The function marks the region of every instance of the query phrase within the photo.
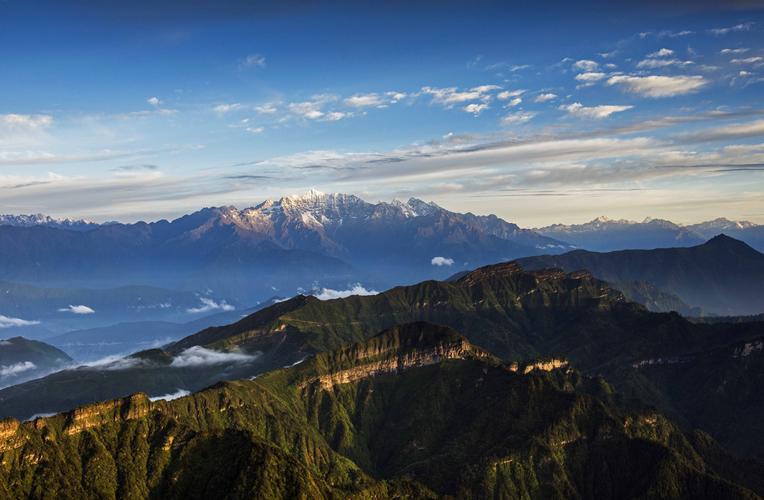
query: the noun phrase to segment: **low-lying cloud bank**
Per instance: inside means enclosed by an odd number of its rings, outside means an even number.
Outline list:
[[[5,328],[18,327],[36,325],[40,324],[40,322],[35,320],[26,320],[19,318],[9,317],[4,315],[0,315],[0,329]]]
[[[8,365],[4,365],[0,366],[0,377],[14,376],[27,371],[37,369],[36,365],[30,361],[26,361]]]
[[[328,300],[340,298],[345,298],[354,295],[358,295],[365,296],[378,294],[379,292],[375,290],[368,290],[359,283],[355,283],[351,288],[344,290],[338,290],[326,288],[322,288],[319,293],[313,295],[320,300]]]
[[[170,366],[180,368],[206,366],[213,365],[231,363],[243,363],[253,361],[259,356],[234,352],[224,352],[212,350],[199,346],[194,346],[183,351],[174,358]]]
[[[193,346],[181,352],[173,358],[168,367],[173,368],[188,368],[208,366],[223,364],[252,362],[258,358],[259,354],[249,354],[238,352],[229,352],[217,351],[198,346]],[[102,370],[122,370],[142,367],[163,366],[153,361],[136,357],[116,355],[111,355],[97,360],[78,365],[80,367]]]
[[[155,401],[162,400],[169,401],[190,395],[190,391],[183,389],[178,389],[176,392],[163,395],[150,397],[150,401]]]

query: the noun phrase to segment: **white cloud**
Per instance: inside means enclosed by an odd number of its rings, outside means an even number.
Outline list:
[[[27,371],[36,369],[36,365],[29,361],[21,362],[9,365],[4,365],[0,366],[0,377],[14,376]]]
[[[0,130],[15,130],[32,131],[49,127],[53,122],[53,117],[49,115],[39,115],[17,114],[10,113],[12,114],[0,114]]]
[[[520,97],[514,97],[505,104],[505,108],[509,108],[519,106],[523,101],[524,100]]]
[[[178,389],[176,392],[163,395],[150,397],[150,401],[157,401],[162,400],[169,401],[173,400],[190,395],[190,391],[183,389]]]
[[[559,109],[565,111],[569,114],[577,117],[586,118],[591,118],[600,119],[608,117],[612,114],[625,111],[634,108],[630,105],[600,105],[587,107],[578,102],[560,106]]]
[[[420,93],[432,96],[432,102],[438,104],[448,107],[472,101],[488,101],[492,97],[491,92],[502,88],[495,85],[482,85],[468,89],[460,90],[455,87],[443,88],[423,87]]]
[[[264,132],[265,128],[261,126],[257,127],[248,127],[244,130],[252,134],[260,134]]]
[[[278,109],[275,104],[271,103],[264,103],[266,104],[255,106],[254,110],[258,113],[263,114],[272,114],[276,113]]]
[[[380,94],[372,93],[367,94],[356,94],[345,99],[344,102],[347,106],[358,108],[383,106],[386,102]]]
[[[19,327],[35,325],[40,324],[40,321],[30,320],[26,320],[18,318],[10,317],[4,315],[0,315],[0,329],[14,327]]]
[[[587,72],[576,75],[575,80],[582,82],[595,82],[604,79],[607,75],[601,72]]]
[[[162,103],[162,102],[158,97],[154,96],[147,98],[147,103],[155,107],[159,107]]]
[[[763,61],[764,61],[764,58],[759,56],[756,56],[747,58],[739,59],[732,59],[731,62],[735,64],[752,64],[759,63]]]
[[[196,367],[230,363],[246,363],[254,360],[259,356],[235,352],[227,352],[217,351],[198,346],[193,346],[183,351],[174,357],[170,366],[178,368]]]
[[[507,90],[500,92],[496,95],[497,99],[504,101],[511,100],[520,96],[525,93],[525,90]]]
[[[329,104],[337,101],[337,96],[330,94],[321,94],[314,96],[311,100],[302,102],[290,103],[288,106],[289,111],[298,116],[311,120],[324,120],[335,121],[339,119],[336,112],[332,115],[328,116],[324,109]],[[344,113],[340,118],[347,116]]]
[[[519,111],[506,114],[501,120],[502,123],[507,125],[514,124],[521,124],[527,122],[536,116],[536,113],[532,112],[522,111]]]
[[[608,78],[607,85],[618,85],[624,88],[628,92],[633,93],[652,98],[660,98],[686,94],[694,92],[707,85],[708,81],[701,76],[659,76],[655,75],[647,76],[637,76],[618,75]]]
[[[120,355],[111,355],[100,359],[84,363],[80,366],[101,370],[120,370],[133,368],[146,363],[139,358],[127,357]]]
[[[742,23],[733,26],[718,28],[709,29],[708,32],[716,36],[721,36],[726,35],[732,32],[736,32],[749,31],[754,23],[750,22]]]
[[[213,111],[220,114],[225,114],[236,110],[241,109],[242,105],[239,103],[222,103],[213,107]]]
[[[404,99],[408,96],[406,93],[394,91],[390,91],[385,93],[385,95],[389,98],[391,103],[396,103]]]
[[[489,105],[485,103],[471,103],[464,107],[463,110],[468,113],[478,116],[481,112],[489,108]]]
[[[375,290],[368,290],[359,283],[355,283],[351,288],[344,290],[337,290],[326,288],[322,288],[318,294],[313,295],[320,300],[329,300],[341,298],[344,298],[355,295],[363,296],[374,295],[378,294],[379,292]]]
[[[266,65],[266,58],[259,54],[250,54],[245,57],[240,63],[240,67],[245,68],[264,68]]]
[[[236,308],[234,306],[229,304],[224,300],[220,302],[217,302],[210,298],[206,297],[200,297],[201,305],[197,307],[187,309],[187,313],[200,313],[207,312],[215,310],[230,311],[234,310]]]
[[[672,56],[674,53],[674,51],[670,49],[666,48],[662,48],[657,51],[654,52],[647,55],[648,58],[652,58],[665,57]]]
[[[596,62],[591,60],[587,60],[579,60],[574,63],[573,66],[575,69],[589,72],[597,70],[600,65]]]
[[[747,48],[725,48],[720,51],[721,54],[742,54],[747,52],[751,49]]]
[[[323,121],[338,121],[347,118],[352,117],[353,113],[344,112],[336,111],[330,111],[332,112],[325,113],[323,117]]]
[[[694,62],[689,60],[683,61],[676,59],[655,58],[651,58],[640,61],[637,65],[638,68],[646,68],[651,69],[667,67],[672,66],[686,66],[694,64]]]
[[[95,310],[90,307],[86,305],[70,305],[67,307],[58,309],[59,312],[70,312],[74,314],[82,315],[91,314],[95,313]]]
[[[555,99],[559,96],[553,93],[542,93],[537,96],[534,100],[534,102],[538,103],[542,103],[550,101]]]
[[[449,267],[453,265],[454,263],[454,259],[440,256],[436,256],[431,259],[431,265],[439,267],[443,267],[444,266]]]

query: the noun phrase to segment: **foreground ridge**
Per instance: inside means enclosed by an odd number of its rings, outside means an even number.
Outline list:
[[[0,495],[6,498],[39,498],[51,494],[63,498],[95,497],[164,498],[295,498],[406,498],[522,496],[542,497],[621,498],[628,496],[713,498],[756,498],[758,466],[728,456],[706,435],[684,433],[653,409],[624,405],[603,380],[583,376],[561,359],[541,359],[506,365],[449,328],[424,322],[397,325],[365,341],[311,357],[292,367],[276,370],[250,380],[226,382],[172,401],[150,401],[143,393],[24,423],[13,420],[0,421]]]

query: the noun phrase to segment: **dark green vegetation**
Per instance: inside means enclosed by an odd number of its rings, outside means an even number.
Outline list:
[[[732,458],[702,432],[685,433],[652,409],[622,401],[602,379],[586,377],[559,360],[550,359],[508,366],[447,328],[419,323],[399,326],[359,344],[315,356],[294,367],[270,372],[251,381],[224,382],[183,399],[151,403],[141,394],[22,424],[9,419],[0,424],[0,495],[9,498],[421,498],[448,496],[478,498],[756,498],[764,489],[762,464]]]
[[[19,383],[65,367],[73,361],[65,352],[45,343],[26,339],[22,337],[14,337],[9,339],[0,340],[0,387]]]
[[[622,285],[626,293],[633,289],[633,282],[648,282],[662,292],[676,296],[680,301],[694,308],[699,308],[705,313],[721,315],[750,315],[764,312],[764,255],[742,242],[726,236],[720,235],[701,245],[687,248],[662,248],[651,250],[627,250],[603,253],[578,250],[557,256],[528,257],[518,260],[521,266],[530,270],[554,267],[570,271],[586,269],[598,278],[614,284],[617,288]],[[665,306],[672,306],[667,302]]]
[[[566,274],[560,271],[527,272],[512,263],[482,268],[451,282],[428,281],[412,286],[395,288],[378,295],[326,301],[300,296],[259,311],[229,326],[209,328],[143,358],[147,362],[129,369],[68,371],[0,391],[1,414],[24,418],[36,413],[60,411],[79,405],[142,391],[154,395],[172,393],[179,389],[198,390],[216,380],[240,378],[289,365],[318,352],[335,350],[351,342],[360,342],[387,328],[413,321],[427,321],[456,329],[474,343],[506,361],[561,355],[587,375],[602,375],[627,397],[636,398],[655,406],[687,428],[701,428],[737,451],[757,456],[764,447],[764,436],[756,422],[764,418],[761,402],[761,363],[764,351],[753,349],[744,357],[732,357],[732,353],[764,338],[760,325],[753,323],[694,324],[674,313],[651,313],[585,272]],[[261,353],[253,362],[195,369],[170,367],[170,358],[196,346],[222,351]],[[660,372],[662,366],[680,369],[688,381],[705,381],[678,389]],[[730,419],[738,419],[742,411],[751,416],[740,420],[738,435],[745,439],[732,439],[727,433]]]

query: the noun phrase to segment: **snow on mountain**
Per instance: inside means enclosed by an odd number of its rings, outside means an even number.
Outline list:
[[[762,249],[764,240],[764,226],[760,226],[747,221],[734,221],[724,218],[718,218],[714,220],[692,225],[682,225],[666,220],[647,217],[642,222],[620,219],[616,220],[601,216],[586,223],[569,225],[557,224],[534,229],[537,233],[571,243],[579,247],[591,250],[604,251],[627,249],[644,249],[664,247],[680,247],[697,245],[719,234],[724,233],[745,241],[755,248]]]
[[[98,224],[82,219],[62,218],[54,218],[43,214],[16,215],[9,215],[11,214],[0,215],[0,226],[4,225],[22,227],[43,226],[74,230],[87,230],[98,226]]]

